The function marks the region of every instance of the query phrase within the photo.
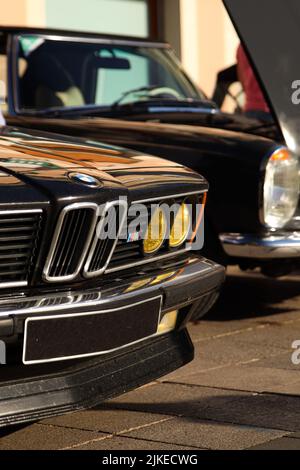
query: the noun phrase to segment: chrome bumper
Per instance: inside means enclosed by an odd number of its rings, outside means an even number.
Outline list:
[[[268,235],[270,236],[261,237],[254,235],[232,233],[228,234],[222,234],[220,238],[224,251],[228,256],[238,258],[245,258],[265,260],[288,258],[300,258],[300,232],[294,232],[288,235],[286,234]]]
[[[99,312],[115,309],[120,309],[126,306],[141,302],[158,295],[163,295],[162,314],[170,311],[180,309],[197,301],[207,294],[217,292],[224,280],[225,274],[223,267],[215,263],[198,256],[192,256],[188,260],[173,263],[169,262],[161,265],[156,273],[151,267],[143,273],[136,273],[130,277],[127,273],[108,283],[105,287],[77,292],[56,293],[15,299],[0,300],[0,338],[22,333],[25,319],[29,317],[49,316]]]

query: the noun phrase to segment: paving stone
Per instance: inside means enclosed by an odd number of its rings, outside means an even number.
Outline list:
[[[80,429],[84,430],[99,431],[111,434],[120,432],[166,419],[170,418],[167,416],[130,411],[110,410],[100,408],[65,415],[49,419],[43,421],[43,423]]]
[[[203,418],[210,409],[212,413],[215,408],[222,409],[228,407],[231,402],[239,401],[243,397],[250,395],[242,392],[220,390],[211,388],[173,384],[164,383],[155,385],[131,392],[127,394],[110,401],[105,405],[109,409],[123,409],[139,411],[157,414],[172,415],[178,416],[181,415],[191,417],[195,416]]]
[[[300,397],[300,379],[295,383],[286,385],[286,386],[275,387],[272,389],[272,393],[277,393],[284,394],[290,396]]]
[[[219,336],[223,336],[244,330],[248,328],[253,326],[253,322],[247,319],[243,320],[229,321],[214,321],[210,319],[210,314],[206,317],[200,321],[195,324],[193,323],[189,324],[189,331],[193,341],[195,343],[203,341],[208,341],[215,338]]]
[[[194,361],[176,372],[170,375],[170,377],[178,376],[185,377],[208,369],[217,368],[230,365],[239,365],[245,363],[249,363],[254,360],[257,360],[287,352],[288,347],[284,348],[284,342],[282,341],[283,346],[282,348],[277,344],[269,344],[264,341],[264,337],[269,333],[265,332],[260,336],[260,340],[251,340],[252,336],[259,334],[255,331],[251,331],[251,333],[245,333],[241,335],[215,339],[215,340],[207,342],[201,342],[196,345],[195,356]],[[278,338],[278,343],[281,341]]]
[[[195,448],[187,446],[180,446],[173,444],[167,443],[169,444],[137,439],[133,439],[122,437],[117,436],[112,438],[99,441],[91,442],[87,444],[77,447],[74,450],[136,450],[149,450],[154,451],[158,450],[163,451],[186,451],[190,450],[195,451]]]
[[[281,370],[269,368],[241,366],[229,366],[217,370],[213,370],[206,372],[198,372],[196,375],[184,376],[184,384],[199,385],[209,387],[215,387],[227,389],[248,391],[249,392],[271,392],[275,391],[279,394],[282,389],[286,394],[289,387],[292,391],[294,383],[300,383],[299,372],[295,370]],[[170,381],[176,381],[177,377],[170,377]]]
[[[250,450],[300,450],[300,441],[299,439],[287,438],[282,438],[270,442],[265,444],[260,445],[250,448]]]
[[[292,345],[295,340],[300,340],[300,325],[299,310],[298,313],[298,320],[287,324],[280,322],[277,324],[260,325],[260,327],[253,329],[255,330],[248,331],[241,335],[237,340],[243,339],[250,351],[257,349],[260,357],[268,357],[271,355],[278,354],[282,352],[292,352]],[[232,337],[232,339],[234,343],[236,338]]]
[[[195,354],[195,358],[192,362],[181,368],[176,370],[170,374],[167,375],[158,380],[160,382],[167,382],[172,381],[182,383],[184,383],[187,378],[192,375],[197,375],[203,372],[214,370],[231,365],[231,363],[225,363],[220,365],[219,362],[212,360],[206,358],[204,359],[202,351],[199,356],[197,349],[196,348]]]
[[[221,365],[221,364],[230,362],[234,364],[244,363],[248,363],[253,360],[268,357],[277,354],[287,352],[291,344],[290,342],[284,342],[279,337],[277,342],[268,339],[272,332],[266,330],[262,331],[252,330],[237,336],[232,336],[228,338],[224,338],[218,339],[208,344],[197,346],[198,350],[199,358],[201,358],[201,351],[203,359],[208,358],[212,358]]]
[[[5,430],[1,432],[0,446],[0,450],[47,450],[60,449],[68,446],[72,446],[93,439],[100,438],[100,434],[92,432],[83,431],[74,429],[70,429],[52,426],[48,426],[40,424],[35,424],[11,433]]]
[[[202,413],[205,419],[210,419],[221,422],[259,427],[264,428],[298,432],[300,428],[300,397],[293,397],[282,395],[276,395],[258,394],[256,395],[249,395],[238,400],[228,400],[226,406],[207,407]]]
[[[184,446],[202,447],[210,449],[233,449],[240,450],[250,446],[269,441],[284,435],[284,432],[245,426],[227,425],[223,423],[212,423],[208,421],[203,421],[193,418],[176,418],[173,420],[164,422],[124,434],[135,437],[160,442],[162,441],[179,445]]]
[[[229,333],[222,337],[216,337],[212,339],[196,342],[195,360],[186,366],[176,371],[161,380],[178,379],[183,379],[207,370],[214,374],[214,371],[223,366],[234,365],[239,365],[243,363],[252,365],[250,361],[255,361],[254,366],[257,361],[276,356],[280,354],[290,354],[290,358],[293,351],[286,353],[290,349],[295,337],[295,328],[292,324],[284,328],[284,334],[281,328],[275,327],[252,326],[248,328]],[[201,323],[197,326],[201,331]]]
[[[292,349],[291,351],[279,354],[269,357],[261,359],[253,364],[249,364],[248,366],[251,367],[252,365],[256,367],[269,368],[280,370],[292,370],[300,372],[300,365],[294,365],[292,362]],[[299,335],[300,337],[300,333],[299,331]]]
[[[252,324],[263,325],[276,325],[280,324],[290,322],[290,323],[295,322],[295,323],[299,321],[299,311],[300,297],[293,298],[287,299],[281,303],[281,311],[271,315],[254,317]],[[299,280],[298,283],[299,285]]]

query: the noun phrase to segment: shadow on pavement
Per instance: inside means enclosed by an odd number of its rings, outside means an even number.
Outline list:
[[[18,425],[14,425],[12,426],[8,425],[7,427],[0,428],[0,439],[4,437],[8,436],[15,433],[16,432],[26,428],[27,427],[35,423],[30,422],[32,423],[26,423]]]
[[[296,277],[290,278],[273,279],[245,274],[239,276],[228,274],[226,281],[220,297],[216,305],[209,313],[205,320],[213,320],[224,321],[269,316],[282,313],[287,313],[296,309],[292,306],[282,305],[284,301],[295,298],[299,296],[299,306],[300,304],[300,276],[298,281]]]
[[[201,391],[202,387],[194,387],[195,398],[186,400],[176,400],[176,398],[167,400],[159,400],[159,397],[148,397],[142,402],[142,396],[138,401],[131,400],[127,402],[117,403],[106,403],[105,409],[115,410],[113,409],[132,411],[146,413],[168,415],[187,418],[190,421],[200,424],[202,420],[213,423],[216,422],[222,426],[234,425],[254,426],[260,428],[265,428],[292,431],[300,431],[300,396],[295,396],[264,394],[250,394],[242,396],[234,391],[230,394],[214,396],[201,396]],[[102,406],[97,409],[103,409]]]

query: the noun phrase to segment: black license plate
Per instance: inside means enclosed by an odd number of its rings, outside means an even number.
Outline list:
[[[160,317],[162,296],[143,301],[122,308],[93,312],[46,316],[26,319],[25,323],[23,355],[23,364],[29,364],[50,362],[94,356],[108,353],[156,334]]]

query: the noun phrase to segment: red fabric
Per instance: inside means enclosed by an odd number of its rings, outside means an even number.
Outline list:
[[[241,44],[237,52],[237,59],[239,80],[241,81],[246,97],[246,101],[244,109],[245,112],[257,110],[266,112],[270,112],[258,82],[256,78],[252,68],[249,62],[246,54]]]

